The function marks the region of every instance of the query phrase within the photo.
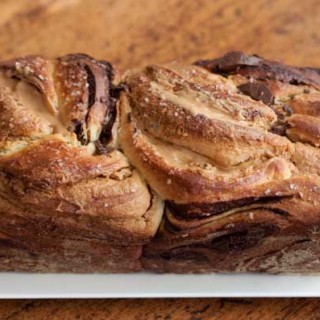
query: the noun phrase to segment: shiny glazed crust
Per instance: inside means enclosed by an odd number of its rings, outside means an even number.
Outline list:
[[[143,244],[148,242],[156,232],[163,210],[163,203],[154,192],[149,189],[143,177],[131,165],[124,154],[117,147],[117,77],[109,63],[95,60],[87,55],[73,54],[50,60],[35,55],[1,63],[0,116],[0,196],[0,221],[1,255],[8,258],[2,260],[0,268],[6,270],[68,271],[95,272],[140,270],[141,265],[139,260]]]
[[[0,253],[4,258],[0,270],[92,272],[146,271],[161,272],[315,272],[319,272],[320,183],[320,73],[318,69],[293,67],[232,51],[219,59],[199,61],[192,65],[175,63],[148,66],[138,70],[130,70],[119,76],[108,63],[80,54],[73,54],[50,60],[36,55],[0,63]]]
[[[320,271],[318,264],[319,254],[318,238],[320,217],[320,161],[319,136],[320,79],[319,70],[294,68],[233,51],[220,59],[196,62],[192,67],[174,63],[160,66],[149,66],[141,70],[128,71],[123,80],[129,88],[121,97],[120,144],[132,164],[142,173],[146,180],[166,203],[165,214],[158,232],[153,241],[145,246],[143,253],[143,265],[145,269],[160,272],[238,272],[255,271],[278,272],[311,272]]]

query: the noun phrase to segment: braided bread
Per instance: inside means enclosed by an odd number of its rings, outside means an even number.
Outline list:
[[[78,54],[64,56],[54,60],[31,56],[1,63],[0,94],[0,253],[5,259],[0,264],[0,270],[96,272],[136,271],[145,270],[159,272],[239,272],[254,271],[277,272],[319,272],[320,187],[320,69],[297,68],[238,52],[232,52],[214,60],[203,60],[190,65],[175,63],[148,66],[137,70],[130,70],[120,76],[109,63]]]

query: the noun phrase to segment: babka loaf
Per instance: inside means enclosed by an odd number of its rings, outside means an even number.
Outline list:
[[[123,272],[144,270],[154,272],[320,272],[320,69],[291,67],[239,52],[231,52],[218,59],[197,61],[192,65],[175,63],[148,66],[119,75],[110,64],[81,54],[68,55],[52,60],[37,56],[31,56],[1,63],[0,98],[0,270],[90,272]]]

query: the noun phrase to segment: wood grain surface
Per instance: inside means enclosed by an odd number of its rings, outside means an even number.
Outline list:
[[[50,56],[55,56],[72,52],[84,52],[110,61],[123,70],[145,64],[177,60],[188,62],[201,58],[214,57],[230,50],[238,49],[295,65],[320,66],[320,0],[241,0],[237,1],[225,0],[40,0],[33,1],[21,0],[0,0],[0,59],[21,55],[38,53]],[[320,307],[318,299],[146,299],[142,300],[23,300],[0,301],[0,320],[27,319],[135,319],[139,320],[148,319],[166,320],[175,319],[203,320],[208,319],[260,319],[320,319]]]
[[[1,302],[2,315],[1,320],[39,320],[37,319],[64,320],[74,319],[81,320],[86,320],[90,319],[95,320],[132,320],[208,320],[282,320],[311,320],[320,319],[320,307],[318,299],[206,299],[158,299],[102,300],[51,300],[13,301]]]

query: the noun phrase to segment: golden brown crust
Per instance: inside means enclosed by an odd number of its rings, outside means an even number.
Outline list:
[[[19,138],[35,138],[50,134],[53,130],[48,120],[40,118],[25,106],[17,101],[14,97],[9,89],[2,87],[0,93],[0,143],[3,144],[7,141],[11,139]]]
[[[294,252],[305,246],[305,242],[316,241],[312,232],[320,227],[320,166],[319,133],[320,123],[316,111],[319,100],[320,79],[315,71],[295,68],[238,53],[234,53],[212,61],[201,61],[195,66],[183,66],[175,64],[152,66],[129,72],[123,78],[129,89],[122,93],[120,104],[120,145],[133,165],[139,169],[150,185],[166,201],[165,215],[155,239],[145,247],[143,255],[144,268],[162,272],[256,271],[282,272],[286,271],[313,270],[300,266],[305,262],[314,265],[311,260],[316,258],[318,251],[310,244],[310,254],[302,255],[300,260],[294,258]],[[286,258],[280,261],[279,255],[281,251],[286,252]],[[198,67],[206,67],[212,74]]]
[[[320,118],[316,118],[316,117],[303,114],[295,114],[288,119],[289,128],[287,129],[286,133],[290,140],[295,141],[305,142],[310,144],[316,147],[320,147]]]
[[[157,230],[163,211],[163,203],[155,193],[149,189],[142,176],[131,165],[124,154],[116,148],[116,107],[117,85],[113,69],[107,62],[97,61],[87,55],[73,54],[50,60],[35,55],[0,63],[0,147],[0,210],[2,217],[0,228],[2,236],[1,250],[6,245],[17,254],[15,258],[11,256],[7,265],[1,265],[2,270],[10,267],[14,269],[48,270],[105,271],[137,270],[141,268],[139,260],[142,245],[150,240]],[[87,267],[76,266],[85,262],[88,257],[91,261]],[[17,265],[20,255],[28,260],[21,260],[21,267]],[[31,262],[36,255],[39,260],[39,264]],[[63,261],[65,255],[72,256],[66,260],[64,265]]]
[[[139,70],[129,70],[119,80],[109,64],[82,54],[73,54],[50,60],[32,56],[0,63],[0,213],[0,253],[9,258],[0,267],[5,270],[67,271],[81,272],[128,271],[148,270],[160,272],[200,272],[217,271],[318,272],[320,216],[320,73],[318,69],[292,67],[239,52],[232,52],[219,59],[199,61],[192,65],[169,64],[148,66]]]
[[[58,100],[57,95],[55,91],[54,84],[54,79],[52,76],[54,66],[52,61],[41,56],[27,56],[25,57],[19,58],[6,61],[0,63],[0,68],[10,77],[14,76],[24,80],[34,85],[41,91],[49,109],[52,112],[56,112],[58,107]]]
[[[140,127],[154,136],[174,144],[185,147],[210,158],[219,165],[223,166],[234,165],[270,154],[275,154],[275,148],[282,152],[287,152],[288,145],[286,140],[267,131],[276,120],[276,114],[267,106],[260,102],[256,102],[246,96],[236,92],[236,87],[225,81],[223,77],[212,79],[208,76],[204,78],[202,70],[197,67],[185,67],[183,76],[178,73],[184,67],[173,65],[170,73],[167,67],[155,67],[151,66],[140,72],[128,74],[125,78],[130,87],[129,103],[132,107],[132,112],[138,122]]]

